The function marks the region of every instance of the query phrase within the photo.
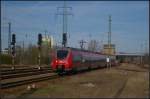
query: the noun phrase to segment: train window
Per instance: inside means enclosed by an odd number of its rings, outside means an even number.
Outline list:
[[[73,60],[74,62],[81,61],[82,60],[82,56],[80,55],[73,55]]]
[[[68,51],[66,50],[58,50],[57,53],[57,58],[59,59],[63,59],[67,57],[68,53]]]

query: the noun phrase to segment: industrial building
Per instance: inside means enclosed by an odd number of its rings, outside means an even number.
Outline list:
[[[106,54],[115,55],[116,53],[116,51],[115,44],[111,44],[109,49],[109,45],[108,44],[104,44],[103,46],[103,50],[102,53]]]

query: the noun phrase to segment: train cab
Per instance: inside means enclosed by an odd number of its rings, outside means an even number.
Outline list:
[[[60,49],[56,50],[55,54],[55,58],[53,60],[51,64],[52,65],[52,69],[56,72],[64,72],[70,70],[71,66],[71,51],[68,49]]]

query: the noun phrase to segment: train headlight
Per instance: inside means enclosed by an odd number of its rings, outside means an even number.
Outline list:
[[[55,62],[57,63],[59,61],[56,60]]]

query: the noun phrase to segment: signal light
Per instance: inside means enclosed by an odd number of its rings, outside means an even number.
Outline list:
[[[10,44],[14,45],[16,42],[16,35],[14,34],[12,34],[12,43]]]
[[[41,47],[42,41],[42,34],[38,34],[38,45],[40,45]]]
[[[52,48],[52,39],[50,37],[49,47]]]
[[[65,33],[63,33],[63,43],[64,45],[67,41],[67,34]]]
[[[12,49],[12,55],[16,54],[15,53],[15,46],[13,44]]]

